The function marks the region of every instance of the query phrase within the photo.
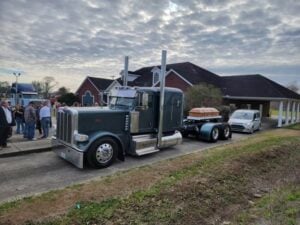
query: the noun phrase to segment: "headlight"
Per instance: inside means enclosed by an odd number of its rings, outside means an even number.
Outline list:
[[[88,135],[82,134],[80,134],[76,132],[75,134],[74,132],[74,137],[75,141],[80,142],[84,142],[88,140],[89,139]]]
[[[245,124],[247,128],[248,127],[251,127],[253,125],[251,124],[253,123],[249,122]]]

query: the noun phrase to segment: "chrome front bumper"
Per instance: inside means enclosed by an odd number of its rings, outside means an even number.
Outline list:
[[[68,161],[77,167],[81,169],[84,167],[84,152],[83,152],[78,149],[72,148],[74,147],[67,146],[57,140],[56,137],[52,137],[51,139],[52,149],[58,156]]]

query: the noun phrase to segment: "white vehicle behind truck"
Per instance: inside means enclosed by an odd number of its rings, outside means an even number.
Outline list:
[[[232,132],[233,131],[241,132],[252,133],[260,129],[261,125],[261,118],[260,111],[256,110],[240,109],[241,110],[236,110],[231,116],[228,122],[230,124]]]

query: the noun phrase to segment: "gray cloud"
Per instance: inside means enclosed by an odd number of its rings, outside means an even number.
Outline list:
[[[109,1],[91,0],[52,0],[1,0],[0,5],[0,60],[0,74],[5,79],[11,79],[11,75],[3,73],[15,67],[29,75],[24,79],[31,80],[48,75],[52,75],[64,85],[75,89],[86,75],[106,77],[117,76],[123,65],[122,59],[124,55],[131,55],[130,67],[131,71],[142,66],[160,64],[160,49],[168,49],[168,62],[192,61],[202,67],[215,68],[220,73],[228,71],[243,72],[245,67],[257,73],[259,68],[269,76],[276,75],[276,70],[262,68],[285,68],[287,72],[296,75],[297,71],[292,71],[288,68],[299,66],[300,58],[300,2],[291,0],[284,1],[250,0],[241,1],[209,0],[165,1],[113,0]]]

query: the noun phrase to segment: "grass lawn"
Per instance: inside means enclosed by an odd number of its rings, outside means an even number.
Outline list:
[[[299,223],[300,196],[299,192],[300,174],[300,131],[291,129],[280,129],[268,132],[262,132],[247,139],[239,142],[201,152],[188,155],[119,173],[103,179],[91,181],[84,184],[72,186],[62,190],[52,191],[42,195],[0,205],[0,224],[79,224],[204,224],[295,224]]]

